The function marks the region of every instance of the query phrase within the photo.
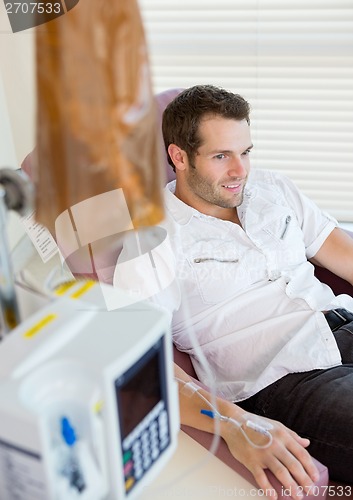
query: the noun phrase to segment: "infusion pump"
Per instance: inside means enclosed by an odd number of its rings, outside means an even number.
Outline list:
[[[173,376],[172,346],[169,321],[163,313],[144,303],[139,303],[109,311],[64,296],[53,301],[18,326],[0,345],[0,498],[4,500],[15,498],[21,500],[68,500],[76,498],[83,500],[119,500],[136,498],[153,476],[160,471],[175,449],[179,423],[177,391]]]

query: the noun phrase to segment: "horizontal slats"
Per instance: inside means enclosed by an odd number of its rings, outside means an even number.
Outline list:
[[[327,143],[330,143],[330,147],[338,148],[342,151],[346,151],[353,154],[353,145],[352,140],[353,128],[347,132],[337,133],[328,130],[317,133],[315,129],[309,132],[307,131],[302,132],[298,130],[296,131],[290,131],[276,130],[274,131],[262,128],[262,123],[261,126],[253,128],[252,133],[257,132],[257,138],[262,141],[261,147],[272,149],[280,144],[282,145],[283,149],[290,150],[290,148],[298,150],[302,144],[306,149],[309,143],[309,145],[316,149],[322,146],[324,152],[327,147]]]
[[[166,70],[176,66],[181,68],[192,66],[197,72],[201,67],[210,68],[239,68],[240,72],[247,68],[250,72],[255,70],[262,71],[271,70],[278,71],[283,68],[284,71],[296,70],[298,68],[303,68],[315,75],[315,71],[328,73],[331,68],[340,71],[352,70],[352,55],[350,52],[349,57],[344,56],[340,53],[333,56],[326,54],[317,54],[311,57],[307,53],[296,56],[292,54],[290,58],[283,56],[272,56],[261,54],[261,66],[258,64],[260,56],[259,51],[254,48],[253,53],[244,55],[244,51],[240,51],[239,47],[227,47],[233,50],[224,50],[215,54],[199,52],[197,59],[191,53],[181,53],[178,46],[174,44],[173,52],[165,51],[164,48],[155,48],[150,54],[150,58],[153,65],[158,66],[161,71],[161,75],[166,74]]]
[[[297,34],[285,32],[281,32],[259,33],[254,29],[242,34],[233,30],[224,29],[221,22],[211,30],[203,30],[199,33],[194,29],[189,33],[180,28],[171,38],[170,34],[172,27],[158,33],[147,35],[148,42],[152,49],[166,53],[166,48],[170,49],[177,48],[187,54],[198,52],[202,54],[207,50],[214,54],[215,50],[221,48],[227,53],[240,51],[246,54],[252,50],[256,50],[259,55],[281,55],[285,53],[297,55],[304,49],[307,56],[320,54],[331,55],[338,49],[342,51],[341,55],[348,55],[353,45],[352,23],[349,31],[345,32],[336,31],[331,33],[323,30],[320,35],[316,35],[311,32],[306,34],[302,32]],[[256,36],[256,43],[253,41]]]
[[[334,73],[331,68],[312,68],[300,67],[290,68],[284,67],[280,69],[271,67],[251,68],[231,65],[225,66],[206,66],[202,65],[198,66],[193,65],[189,65],[186,64],[175,66],[168,64],[163,64],[163,69],[168,77],[179,77],[180,73],[188,72],[192,66],[193,72],[192,76],[201,78],[207,75],[217,72],[221,72],[223,78],[232,78],[236,77],[238,82],[245,86],[255,87],[263,89],[272,88],[272,89],[279,88],[289,89],[300,88],[304,89],[309,88],[322,89],[327,91],[333,93],[338,89],[344,89],[351,90],[351,79],[353,79],[353,68],[339,68]],[[162,66],[158,69],[162,70]]]
[[[186,13],[190,10],[195,10],[199,9],[202,11],[207,9],[215,11],[237,10],[239,12],[250,9],[291,11],[296,10],[316,10],[318,17],[322,11],[329,10],[341,11],[352,8],[351,0],[290,0],[220,0],[216,1],[212,0],[139,0],[142,11],[164,11],[169,13],[175,11],[182,11]]]
[[[338,160],[330,162],[318,161],[306,161],[305,157],[299,160],[293,160],[289,153],[279,158],[265,156],[261,151],[252,162],[253,165],[259,168],[266,168],[276,170],[285,170],[290,173],[290,177],[295,176],[304,181],[307,175],[317,182],[318,187],[323,180],[325,172],[326,172],[337,180],[338,178],[342,182],[352,183],[353,179],[351,174],[352,170],[352,164],[349,162],[343,162],[339,164]],[[338,172],[338,164],[341,170]],[[312,172],[314,168],[316,171]]]

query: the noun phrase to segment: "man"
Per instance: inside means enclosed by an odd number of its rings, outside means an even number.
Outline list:
[[[156,301],[173,313],[173,339],[179,349],[189,353],[200,381],[209,384],[210,380],[189,333],[193,331],[210,366],[216,387],[224,397],[222,403],[225,412],[242,412],[241,408],[277,420],[310,440],[310,452],[329,467],[333,479],[352,481],[353,459],[353,363],[353,299],[348,296],[335,297],[331,290],[314,278],[312,262],[325,267],[353,284],[353,241],[337,227],[336,222],[298,191],[288,179],[269,171],[250,171],[250,154],[252,146],[249,123],[249,105],[242,97],[212,86],[196,86],[184,91],[166,108],[163,118],[163,134],[169,162],[176,173],[176,181],[168,184],[165,195],[166,211],[165,227],[171,242],[178,287],[171,286],[155,297]],[[315,479],[315,470],[305,449],[309,442],[274,422],[274,444],[266,451],[251,450],[237,437],[223,434],[233,454],[251,470],[261,488],[270,488],[263,469],[270,468],[286,487],[307,486]],[[199,428],[210,426],[205,417],[193,411],[198,403],[182,402],[182,421]],[[114,282],[119,283],[119,271]]]

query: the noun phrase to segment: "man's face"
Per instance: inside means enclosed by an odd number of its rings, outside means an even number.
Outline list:
[[[239,121],[217,117],[209,117],[201,122],[199,131],[202,139],[202,144],[199,148],[193,163],[186,159],[186,168],[182,175],[178,177],[181,199],[198,210],[209,215],[221,216],[218,209],[232,209],[242,203],[244,189],[250,169],[249,153],[252,147],[250,132],[250,128],[246,120]]]

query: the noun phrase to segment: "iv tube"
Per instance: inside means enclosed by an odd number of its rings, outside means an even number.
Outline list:
[[[242,416],[241,420],[237,420],[233,418],[220,414],[215,405],[211,402],[199,392],[200,387],[191,381],[187,382],[177,377],[174,378],[183,385],[181,391],[186,395],[191,396],[196,393],[199,398],[202,399],[211,410],[205,409],[201,409],[200,413],[210,418],[229,423],[231,425],[240,430],[245,438],[252,447],[261,449],[268,448],[272,443],[273,438],[269,430],[273,429],[273,425],[263,419],[254,415],[250,415],[246,413]],[[251,429],[267,437],[268,439],[266,443],[262,445],[257,444],[247,433],[246,429]]]

